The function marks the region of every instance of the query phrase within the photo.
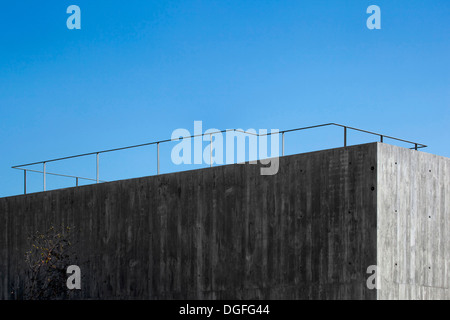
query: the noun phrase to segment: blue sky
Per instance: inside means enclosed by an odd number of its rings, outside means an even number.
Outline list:
[[[0,149],[0,197],[20,194],[23,190],[23,174],[9,167],[18,164],[169,138],[173,130],[180,128],[193,129],[193,120],[202,120],[204,128],[249,128],[286,129],[328,122],[336,122],[430,145],[424,151],[450,157],[450,41],[450,4],[449,0],[417,1],[352,0],[344,1],[255,1],[242,0],[220,1],[83,1],[18,1],[3,2],[0,11]],[[114,179],[155,174],[155,149],[149,149],[106,155],[101,158],[101,178]],[[287,153],[296,153],[339,145],[342,131],[332,129],[288,136],[286,142]],[[48,171],[95,177],[95,156],[90,158],[49,165]],[[66,8],[73,3],[81,8],[81,30],[68,30]],[[373,3],[381,8],[381,30],[368,30],[366,8]],[[162,148],[162,173],[175,170],[171,164],[169,146]],[[28,191],[33,192],[42,190],[42,176],[30,174]],[[72,180],[48,178],[48,189],[74,185]],[[375,138],[349,133],[349,143],[370,142]]]

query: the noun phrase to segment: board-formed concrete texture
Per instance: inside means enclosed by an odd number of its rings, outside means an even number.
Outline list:
[[[430,154],[379,143],[378,150],[378,196],[377,231],[377,255],[379,283],[378,299],[450,299],[449,279],[450,273],[450,159]]]
[[[449,236],[449,180],[450,159],[379,143],[361,145],[282,157],[278,174],[271,176],[261,176],[259,165],[239,164],[57,190],[0,199],[0,299],[20,298],[23,285],[24,253],[29,247],[27,236],[38,230],[42,232],[51,226],[66,225],[74,226],[78,260],[72,263],[81,266],[82,288],[77,297],[87,299],[349,299],[448,298]],[[367,288],[367,267],[378,264],[380,291]]]

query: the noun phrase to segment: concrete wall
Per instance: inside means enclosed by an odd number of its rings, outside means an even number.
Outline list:
[[[37,230],[43,231],[52,225],[74,225],[78,242],[77,251],[83,277],[81,297],[91,299],[351,299],[376,299],[376,291],[366,289],[367,267],[376,264],[377,224],[377,143],[282,157],[279,173],[273,176],[260,176],[259,165],[232,165],[45,192],[0,199],[0,299],[11,299],[11,286],[17,285],[16,297],[20,297],[23,274],[23,255],[29,247],[26,237]]]
[[[450,271],[450,159],[422,152],[397,147],[385,144],[378,144],[378,183],[377,244],[378,250],[377,257],[381,288],[378,292],[378,299],[450,299],[449,281]]]

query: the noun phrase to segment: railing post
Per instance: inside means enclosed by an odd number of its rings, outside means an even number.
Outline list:
[[[284,156],[285,152],[285,132],[282,132],[282,156]]]
[[[348,146],[347,145],[347,128],[348,127],[344,126],[344,147]]]
[[[76,187],[80,186],[79,185],[79,179],[80,178],[76,177]]]
[[[28,193],[27,192],[27,188],[26,190],[27,186],[27,170],[24,170],[24,194]]]
[[[159,147],[160,143],[158,141],[157,146],[157,175],[161,174],[160,173],[160,145]]]
[[[212,167],[213,166],[212,161],[212,149],[213,145],[212,132],[210,135],[210,167]]]
[[[415,146],[415,150],[418,150],[418,146],[416,142]]]
[[[43,191],[46,191],[46,162],[44,162],[43,165]]]
[[[97,163],[96,168],[96,182],[98,185],[99,181],[99,153],[97,153],[96,156]]]
[[[380,142],[383,143],[383,135],[380,135]]]

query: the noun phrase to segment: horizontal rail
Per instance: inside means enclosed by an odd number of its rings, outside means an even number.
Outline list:
[[[206,134],[200,134],[188,136],[181,137],[173,140],[172,139],[168,139],[141,144],[123,147],[93,152],[64,157],[47,160],[36,162],[25,164],[12,166],[13,169],[18,169],[16,168],[40,164],[47,163],[64,160],[87,156],[106,153],[135,148],[152,145],[179,140],[180,139],[186,139],[198,137],[213,134],[224,133],[230,130],[220,130],[222,131],[217,131]],[[260,134],[255,134],[250,132],[246,132],[242,130],[236,129],[231,129],[231,130],[248,134],[258,135]]]
[[[411,144],[416,145],[421,148],[424,148],[428,146],[426,145],[406,140],[397,138],[395,137],[389,136],[382,134],[369,131],[352,127],[346,126],[340,124],[332,123],[333,125],[343,127],[349,129],[366,133],[379,136],[380,137],[388,138],[394,140],[403,142]]]
[[[343,125],[335,123],[326,123],[328,124],[323,124],[319,125],[304,127],[292,129],[279,131],[280,134],[281,133],[287,133],[291,132],[304,130],[316,128],[328,126],[336,126],[352,130],[363,132],[369,134],[375,135],[381,137],[403,142],[415,145],[419,146],[417,147],[419,148],[423,148],[427,147],[427,145],[398,138],[382,134],[369,131],[361,129]],[[278,132],[276,133],[269,132],[271,133],[262,134],[258,134],[258,136],[263,136],[267,135],[278,134]]]
[[[47,172],[36,170],[20,168],[15,168],[13,169],[28,171],[26,172],[44,173],[47,175],[51,175],[65,177],[77,179],[79,179],[91,181],[97,181],[97,180],[92,178],[88,178],[77,176],[68,175],[56,173]],[[109,181],[99,180],[101,182],[107,182]]]
[[[212,147],[213,141],[212,137],[214,134],[225,133],[232,131],[256,136],[258,137],[276,134],[280,135],[282,140],[282,154],[284,157],[285,149],[285,134],[292,132],[305,130],[329,126],[336,126],[344,129],[344,147],[347,147],[347,140],[348,130],[352,130],[372,135],[379,136],[380,142],[384,142],[384,139],[389,139],[410,144],[414,147],[410,148],[416,150],[427,147],[427,145],[374,132],[344,125],[336,123],[327,123],[316,125],[303,127],[261,134],[253,132],[245,131],[241,129],[233,129],[221,130],[193,135],[180,137],[172,139],[167,139],[145,143],[122,147],[74,155],[52,159],[24,164],[12,166],[13,169],[24,170],[24,193],[26,193],[26,175],[27,171],[39,173],[43,173],[43,189],[46,190],[46,175],[51,175],[72,178],[76,179],[76,184],[78,187],[78,179],[98,182],[108,182],[99,179],[99,156],[100,154],[124,150],[141,147],[155,145],[157,146],[157,174],[160,174],[160,156],[159,145],[162,143],[177,141],[181,139],[190,139],[200,137],[209,136],[211,141],[210,152],[210,164],[212,167]],[[48,163],[88,156],[92,155],[96,155],[96,179],[82,177],[48,172],[46,170],[46,164]],[[43,171],[33,170],[23,168],[38,164],[43,164]]]
[[[198,137],[202,137],[208,135],[220,133],[224,133],[229,131],[233,131],[260,136],[265,136],[274,134],[272,132],[263,134],[253,133],[238,129],[229,129],[227,130],[223,130],[207,133],[209,134],[200,134],[181,137],[173,140],[169,139],[162,140],[146,143],[123,147],[116,148],[81,154],[64,157],[41,161],[31,163],[12,166],[15,169],[21,167],[29,166],[39,164],[47,163],[81,157],[124,150],[134,148],[164,143],[174,141],[181,139],[186,139]],[[417,148],[423,148],[427,147],[427,145],[398,138],[386,135],[365,130],[344,125],[335,123],[327,123],[323,124],[298,128],[279,131],[275,133],[280,134],[316,128],[328,126],[337,126],[374,135],[390,139],[407,143],[414,145],[417,145]]]

